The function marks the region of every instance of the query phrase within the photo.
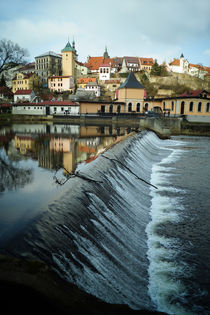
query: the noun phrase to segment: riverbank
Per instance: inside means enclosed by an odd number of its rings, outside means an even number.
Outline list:
[[[45,314],[77,314],[78,312],[82,312],[82,314],[135,314],[163,314],[163,313],[143,311],[135,311],[124,305],[114,305],[106,303],[95,297],[81,290],[75,285],[61,279],[51,268],[41,261],[19,259],[11,256],[0,255],[0,278],[1,300],[1,306],[5,314],[21,313],[22,314],[37,314],[41,312]]]

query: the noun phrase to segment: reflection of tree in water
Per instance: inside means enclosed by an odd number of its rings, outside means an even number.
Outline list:
[[[1,156],[0,159],[0,192],[2,192],[6,189],[10,190],[24,187],[28,183],[32,182],[32,170],[30,169],[25,169],[18,167],[14,165],[9,161],[10,162],[5,161]]]

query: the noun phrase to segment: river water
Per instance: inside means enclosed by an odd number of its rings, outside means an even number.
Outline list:
[[[130,128],[109,126],[105,127],[70,125],[16,125],[0,129],[1,148],[0,153],[1,166],[0,199],[0,241],[1,251],[24,257],[40,258],[52,265],[59,275],[68,281],[73,282],[86,291],[110,303],[124,303],[135,309],[157,310],[172,314],[210,314],[210,253],[209,249],[210,241],[209,229],[210,225],[210,190],[209,186],[210,170],[209,160],[210,152],[210,137],[173,137],[169,140],[160,140],[153,132],[145,131],[139,132],[114,146],[111,150],[104,152],[105,148],[118,140],[120,136],[131,132]]]

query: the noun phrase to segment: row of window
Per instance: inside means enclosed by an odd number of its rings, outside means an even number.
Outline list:
[[[197,108],[197,112],[203,112],[203,106],[202,102],[199,102],[196,107],[196,105],[192,100],[189,105],[189,112],[195,112]],[[209,102],[207,103],[206,104],[204,108],[204,112],[208,113],[209,111],[210,113],[210,104]],[[174,101],[172,101],[171,104],[171,111],[174,111]],[[181,107],[183,108],[185,106],[185,102],[183,101],[182,100]],[[163,103],[163,110],[167,109],[166,108],[166,105],[164,101]]]
[[[13,84],[16,85],[16,83],[19,84],[24,84],[24,81],[13,81]],[[25,84],[27,84],[27,80],[25,80]]]

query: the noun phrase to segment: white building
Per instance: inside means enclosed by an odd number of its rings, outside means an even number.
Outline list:
[[[85,91],[90,92],[94,92],[96,96],[96,97],[100,97],[101,93],[100,92],[100,86],[95,82],[89,82],[85,87]]]
[[[99,80],[110,80],[111,68],[110,64],[101,64],[99,68]]]
[[[180,59],[175,59],[171,62],[169,63],[168,67],[167,67],[169,71],[177,73],[188,74],[192,76],[195,76],[199,78],[204,79],[204,77],[208,72],[209,71],[205,71],[204,67],[200,65],[190,64],[187,59],[184,58],[183,53],[180,57]]]
[[[35,94],[33,90],[17,90],[14,94],[14,101],[15,103],[20,102],[32,102],[35,98]]]
[[[60,92],[69,91],[73,91],[74,87],[74,80],[72,76],[52,76],[48,78],[48,87],[50,90],[51,91],[56,92],[54,91]]]
[[[46,102],[28,103],[18,103],[13,105],[12,108],[12,113],[16,115],[41,115],[39,116],[51,115],[72,116],[79,115],[80,111],[80,107],[79,104],[71,101],[44,101]]]

